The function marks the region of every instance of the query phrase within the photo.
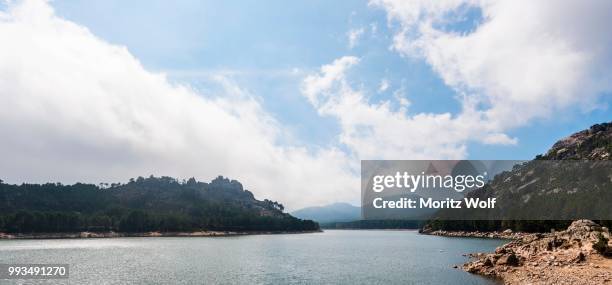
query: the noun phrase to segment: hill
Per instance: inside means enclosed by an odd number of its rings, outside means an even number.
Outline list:
[[[434,229],[449,230],[471,230],[490,231],[510,228],[515,230],[532,232],[547,231],[552,228],[563,229],[568,226],[571,220],[580,218],[609,217],[609,203],[612,199],[612,181],[605,177],[611,177],[612,143],[612,123],[595,124],[588,129],[573,134],[556,142],[546,154],[539,155],[533,160],[515,167],[511,170],[500,174],[482,188],[470,192],[465,196],[475,198],[497,198],[498,204],[495,210],[488,211],[481,209],[442,210],[436,213],[435,218],[425,227],[426,231]],[[456,220],[458,217],[470,217],[462,220]],[[598,221],[607,225],[610,221]]]
[[[193,179],[182,181],[169,177],[151,177],[147,178],[139,177],[124,184],[96,185],[79,183],[72,185],[63,185],[58,183],[13,185],[4,183],[0,180],[0,232],[16,233],[98,231],[137,232],[158,231],[162,232],[216,230],[221,231],[305,231],[318,230],[318,224],[309,220],[302,220],[283,212],[284,208],[282,204],[266,199],[262,201],[255,199],[253,193],[244,189],[241,183],[220,176],[208,183],[200,182]]]
[[[549,160],[612,160],[612,122],[592,125],[590,128],[573,134],[556,142],[546,154],[536,157],[536,159]]]
[[[355,221],[361,219],[361,211],[360,207],[354,206],[350,204],[346,203],[336,203],[328,205],[313,207],[309,207],[294,211],[291,214],[296,217],[303,219],[313,220],[321,224],[325,223],[346,222]]]

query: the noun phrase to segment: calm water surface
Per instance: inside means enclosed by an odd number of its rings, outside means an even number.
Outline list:
[[[451,266],[467,261],[461,254],[472,252],[492,251],[504,241],[481,239],[436,237],[420,235],[414,231],[401,231],[329,230],[322,233],[283,235],[264,235],[233,237],[199,238],[137,238],[46,240],[0,240],[0,263],[70,263],[70,278],[58,283],[81,284],[87,283],[104,284],[265,284],[482,284],[493,284],[491,280],[466,273]],[[19,284],[24,283],[14,280],[0,280],[1,284]]]

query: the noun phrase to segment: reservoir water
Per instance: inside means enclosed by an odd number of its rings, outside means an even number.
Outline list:
[[[494,284],[492,280],[473,275],[451,267],[463,263],[468,259],[461,254],[492,251],[505,241],[488,239],[462,238],[451,238],[421,235],[414,231],[328,230],[322,233],[242,236],[235,237],[131,238],[33,240],[0,240],[0,264],[13,263],[57,263],[70,264],[70,279],[54,280],[48,284],[87,284],[278,284]],[[0,280],[0,284],[22,284],[23,280]]]

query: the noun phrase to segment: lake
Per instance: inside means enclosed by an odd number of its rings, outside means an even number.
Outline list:
[[[70,279],[53,281],[61,283],[81,284],[85,283],[124,284],[128,283],[151,284],[235,284],[390,284],[494,284],[492,280],[469,274],[451,266],[464,263],[467,259],[463,253],[492,251],[505,241],[488,239],[455,238],[421,235],[414,231],[356,230],[328,230],[322,233],[218,237],[71,239],[41,240],[0,240],[0,263],[70,263]],[[14,284],[6,280],[0,280],[2,284]],[[9,280],[17,284],[16,280]]]

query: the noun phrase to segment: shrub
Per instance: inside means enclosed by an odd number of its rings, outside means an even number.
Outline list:
[[[608,240],[608,239],[604,237],[602,233],[598,233],[597,239],[598,238],[597,242],[593,244],[593,249],[602,254],[605,254],[607,250],[608,244],[607,246]]]

